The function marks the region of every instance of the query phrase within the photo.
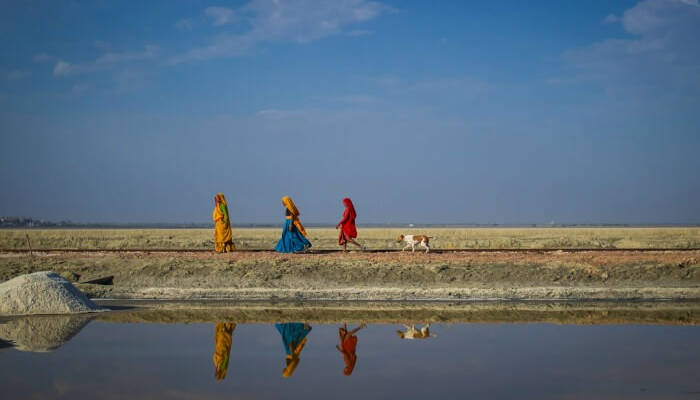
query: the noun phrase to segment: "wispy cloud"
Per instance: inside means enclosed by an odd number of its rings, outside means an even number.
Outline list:
[[[33,57],[34,61],[40,63],[52,61],[56,58],[46,53],[38,53]]]
[[[0,76],[3,76],[6,80],[11,81],[15,81],[30,77],[32,74],[32,72],[28,70],[18,69],[10,70],[5,71],[0,69]]]
[[[79,95],[87,91],[93,87],[89,84],[85,83],[80,83],[73,85],[71,89],[71,93],[74,95]]]
[[[291,110],[269,109],[264,109],[257,112],[256,115],[261,118],[265,119],[274,120],[279,120],[293,118],[302,118],[308,116],[309,112],[306,110]]]
[[[389,74],[385,74],[383,75],[368,78],[369,81],[380,85],[389,87],[398,85],[402,81],[397,75]]]
[[[95,47],[102,50],[108,50],[111,48],[111,44],[109,42],[101,40],[95,40],[94,43]]]
[[[372,35],[374,32],[370,30],[357,29],[349,31],[345,34],[348,36],[355,37]]]
[[[209,7],[204,10],[204,15],[212,20],[213,26],[219,26],[224,25],[230,23],[234,21],[234,12],[232,9],[224,7]]]
[[[76,74],[84,71],[82,67],[78,65],[74,65],[69,63],[62,60],[58,60],[54,67],[53,72],[54,76],[67,76],[72,74]]]
[[[619,17],[614,14],[609,14],[604,18],[603,22],[607,24],[611,24],[614,23],[619,22]]]
[[[358,105],[374,103],[377,99],[374,96],[362,94],[352,94],[354,95],[349,95],[338,97],[337,100],[345,103]]]
[[[153,45],[146,45],[142,51],[130,52],[109,52],[99,57],[95,62],[95,64],[100,65],[120,63],[128,61],[151,59],[155,58],[158,53],[158,47]]]
[[[224,9],[218,7],[214,11],[210,6],[208,15],[213,21],[214,25],[222,25],[230,22],[233,17],[245,23],[248,30],[241,33],[224,33],[211,38],[209,44],[191,49],[184,53],[171,58],[170,63],[175,64],[187,61],[236,56],[241,54],[257,44],[269,42],[285,42],[306,43],[340,33],[347,27],[373,19],[386,12],[392,11],[392,8],[377,2],[361,0],[336,0],[332,1],[314,0],[292,0],[288,1],[264,0],[252,0],[236,10]]]
[[[645,0],[627,10],[620,16],[608,16],[604,21],[608,23],[620,23],[624,30],[635,37],[628,39],[607,39],[587,46],[566,51],[563,55],[565,62],[573,68],[578,79],[605,81],[611,86],[618,87],[622,85],[650,88],[673,88],[682,90],[692,87],[697,89],[700,85],[700,48],[697,44],[697,39],[700,35],[700,5],[697,0]]]
[[[61,59],[57,60],[53,70],[53,76],[62,77],[91,72],[118,64],[133,61],[153,59],[157,57],[158,53],[158,46],[146,45],[142,51],[126,52],[109,52],[105,53],[93,61],[86,63],[71,63]]]
[[[184,31],[188,31],[193,29],[194,23],[192,19],[188,18],[177,20],[174,26],[176,29]]]

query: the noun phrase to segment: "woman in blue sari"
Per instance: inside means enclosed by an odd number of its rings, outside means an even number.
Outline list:
[[[275,248],[275,251],[285,253],[301,252],[306,250],[311,247],[311,244],[307,238],[305,229],[299,219],[299,212],[292,200],[288,196],[284,196],[281,201],[285,207],[286,218],[284,227],[282,231],[282,236]]]
[[[282,373],[283,377],[290,377],[300,362],[299,356],[307,340],[306,337],[311,330],[312,329],[310,325],[303,323],[278,323],[274,325],[281,335],[286,355],[285,361],[286,365]]]

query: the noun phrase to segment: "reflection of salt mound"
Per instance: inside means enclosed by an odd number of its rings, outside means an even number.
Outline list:
[[[0,322],[0,339],[11,343],[18,350],[24,351],[41,352],[52,351],[68,341],[84,327],[92,318],[92,316],[38,316],[15,318]]]
[[[56,314],[82,313],[102,310],[68,281],[54,272],[45,271],[20,276],[0,284],[0,315]]]

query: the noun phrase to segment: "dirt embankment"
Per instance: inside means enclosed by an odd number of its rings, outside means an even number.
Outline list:
[[[0,254],[0,282],[18,275],[41,270],[53,270],[77,282],[109,275],[114,275],[114,286],[80,284],[79,288],[94,297],[185,299],[201,298],[383,300],[493,298],[522,299],[700,299],[700,251],[638,252],[634,251],[570,253],[560,251],[537,253],[445,253],[441,254],[405,253],[291,254],[237,252],[229,254],[175,253],[86,253],[61,254],[39,253],[32,256],[17,254]]]
[[[364,302],[238,302],[210,300],[206,301],[157,301],[101,300],[99,305],[115,308],[114,312],[98,314],[94,317],[99,321],[119,323],[207,323],[219,322],[254,323],[270,323],[300,321],[311,323],[391,323],[398,324],[421,323],[535,323],[576,324],[591,325],[610,324],[699,325],[700,321],[700,303],[696,302],[477,302]]]

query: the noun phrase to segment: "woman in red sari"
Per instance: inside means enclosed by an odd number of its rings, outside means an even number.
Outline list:
[[[336,229],[340,229],[338,242],[339,246],[343,246],[343,250],[347,252],[347,243],[349,242],[359,247],[363,250],[366,248],[356,241],[357,233],[355,222],[356,214],[352,201],[348,198],[343,198],[343,202],[345,206],[345,211],[342,220],[337,224]]]

